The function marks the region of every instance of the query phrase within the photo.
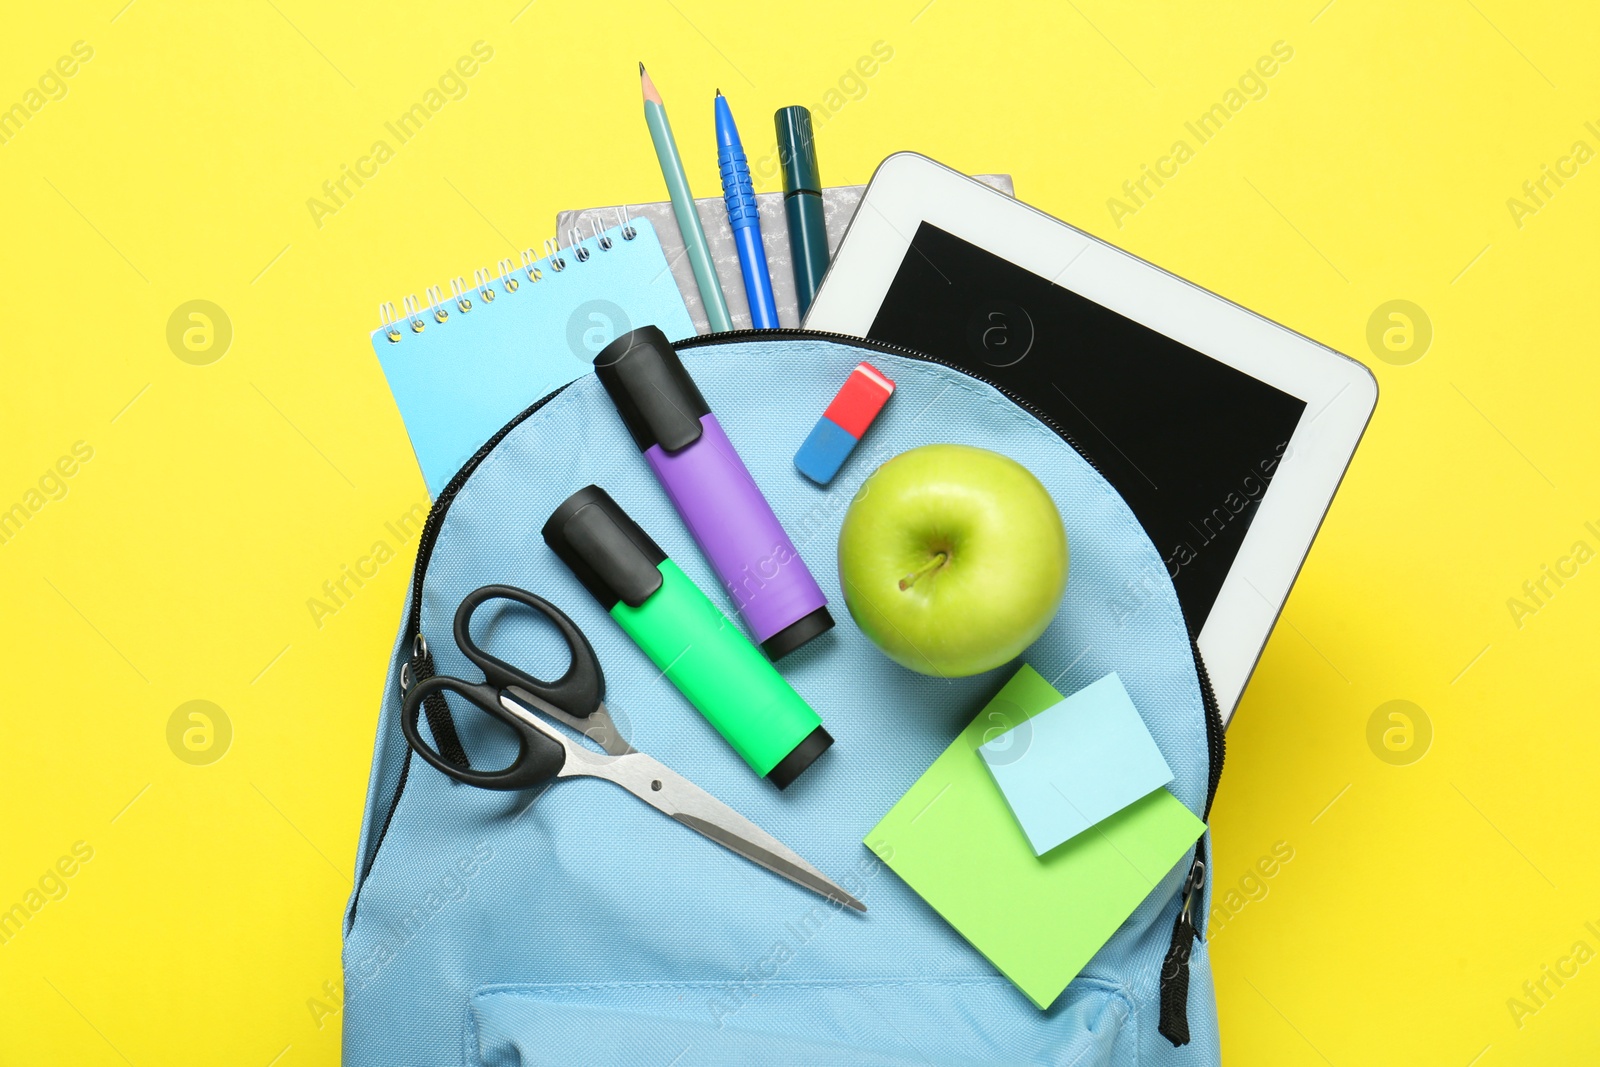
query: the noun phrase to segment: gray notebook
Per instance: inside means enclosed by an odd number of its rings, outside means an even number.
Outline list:
[[[670,203],[664,202],[560,211],[557,217],[557,236],[562,245],[577,243],[570,235],[576,229],[582,237],[614,225],[623,217],[647,216],[652,223],[697,332],[709,332],[709,322]],[[757,193],[762,232],[780,325],[797,328],[800,320],[782,192]],[[697,198],[696,203],[735,329],[749,329],[752,323],[740,266],[722,197]],[[830,254],[835,254],[866,187],[858,185],[825,188],[823,198]],[[1015,195],[1010,175],[978,175],[976,179],[1009,195]]]

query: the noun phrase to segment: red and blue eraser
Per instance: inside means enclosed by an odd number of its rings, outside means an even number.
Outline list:
[[[856,366],[795,455],[795,465],[804,476],[821,485],[826,485],[834,478],[851,452],[892,395],[895,387],[893,381],[864,361]]]

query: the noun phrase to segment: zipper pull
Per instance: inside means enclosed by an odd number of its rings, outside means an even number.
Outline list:
[[[456,765],[467,768],[470,764],[455,727],[449,707],[441,694],[436,693],[424,699],[424,711],[439,754]],[[399,679],[399,688],[402,699],[411,685],[435,675],[433,657],[425,639],[420,631],[414,636],[410,660],[402,666]]]
[[[1179,895],[1181,902],[1180,911],[1175,921],[1169,950],[1162,964],[1159,988],[1160,1007],[1158,1032],[1177,1048],[1189,1043],[1190,1037],[1187,1015],[1187,997],[1189,982],[1189,965],[1194,943],[1199,936],[1194,917],[1202,898],[1206,865],[1202,855],[1203,846],[1197,846],[1194,860],[1186,877]]]

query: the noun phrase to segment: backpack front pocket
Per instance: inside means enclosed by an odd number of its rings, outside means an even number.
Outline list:
[[[1131,1006],[1112,986],[1081,979],[1052,1010],[1050,1026],[1016,1026],[1016,997],[1004,979],[988,975],[968,978],[844,981],[614,982],[590,984],[510,984],[485,987],[470,997],[466,1062],[474,1067],[525,1067],[574,1064],[773,1065],[899,1067],[1009,1063],[1072,1064],[1077,1067],[1134,1062],[1134,1039],[1127,1027]]]

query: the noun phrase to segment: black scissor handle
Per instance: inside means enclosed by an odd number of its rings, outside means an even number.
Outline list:
[[[555,777],[565,764],[565,750],[561,744],[520,719],[500,703],[501,686],[491,683],[474,684],[446,676],[432,676],[417,683],[407,692],[402,705],[402,729],[411,748],[436,769],[463,783],[494,790],[513,790],[529,788]],[[447,760],[425,741],[420,733],[418,720],[425,698],[451,690],[511,728],[518,738],[518,752],[511,764],[500,770],[486,771],[469,767]]]
[[[514,686],[525,690],[574,717],[586,720],[604,701],[604,679],[597,656],[585,636],[567,615],[546,600],[525,590],[507,585],[486,585],[468,594],[461,602],[454,617],[454,638],[461,651],[484,672],[488,685],[501,689]],[[474,642],[470,630],[471,618],[476,609],[488,601],[498,599],[509,600],[539,611],[557,627],[569,648],[571,662],[565,673],[553,682],[541,680],[487,653]]]

